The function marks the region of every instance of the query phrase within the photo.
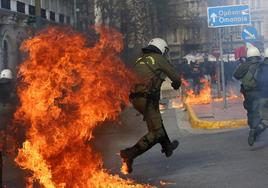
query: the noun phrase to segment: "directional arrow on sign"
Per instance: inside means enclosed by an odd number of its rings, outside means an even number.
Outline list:
[[[249,36],[250,36],[251,39],[256,39],[256,36],[248,31],[247,29],[244,29],[244,32]]]
[[[249,9],[246,9],[241,11],[242,15],[248,15],[249,13]]]
[[[210,16],[212,20],[213,23],[216,22],[217,14],[213,13],[214,14],[210,14],[212,15]]]

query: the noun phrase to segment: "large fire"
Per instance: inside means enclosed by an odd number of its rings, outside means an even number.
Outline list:
[[[101,155],[92,149],[91,144],[85,144],[86,139],[92,139],[92,130],[106,120],[115,120],[122,109],[122,105],[128,103],[128,93],[136,78],[124,65],[120,59],[119,54],[123,48],[122,35],[115,31],[104,28],[97,28],[99,39],[94,47],[88,47],[84,36],[68,29],[50,28],[23,43],[21,49],[28,53],[28,57],[19,68],[19,75],[22,80],[18,88],[18,94],[21,103],[15,114],[15,121],[26,125],[26,139],[15,160],[20,167],[31,172],[27,180],[27,187],[33,187],[34,182],[38,182],[42,187],[49,188],[95,188],[152,187],[148,185],[136,184],[130,180],[125,180],[116,175],[111,175],[104,169]]]

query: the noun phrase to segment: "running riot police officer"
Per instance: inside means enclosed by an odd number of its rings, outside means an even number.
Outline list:
[[[135,86],[130,94],[130,99],[135,109],[143,115],[147,125],[148,133],[146,134],[133,146],[120,151],[120,155],[123,160],[127,165],[128,169],[128,173],[131,173],[133,160],[138,156],[142,154],[151,148],[157,143],[161,144],[162,148],[162,152],[168,157],[172,155],[174,148],[175,150],[180,143],[176,140],[171,142],[165,130],[159,109],[160,91],[161,86],[166,77],[169,77],[172,82],[172,86],[176,91],[181,86],[181,81],[179,76],[169,62],[166,57],[168,50],[168,45],[163,39],[159,38],[154,38],[149,42],[148,46],[142,49],[142,54],[137,60],[134,65],[134,69],[141,81],[135,84]]]

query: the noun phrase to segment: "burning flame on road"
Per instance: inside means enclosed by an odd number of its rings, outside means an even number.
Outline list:
[[[241,95],[234,94],[236,93],[232,90],[231,89],[229,96],[228,95],[227,100],[234,100],[238,99],[243,100],[243,96]],[[221,98],[216,98],[212,100],[215,102],[222,102],[223,100],[222,96]]]
[[[222,102],[223,100],[223,98],[222,97],[218,98],[213,98],[212,95],[212,87],[210,83],[207,79],[201,78],[200,82],[201,86],[200,92],[199,94],[195,94],[194,90],[191,88],[191,84],[186,80],[184,78],[182,81],[184,89],[185,87],[184,96],[185,94],[184,103],[185,103],[193,105],[200,104],[209,104],[213,102]],[[227,100],[232,100],[240,99],[244,98],[240,95],[235,94],[235,92],[231,90],[229,93],[229,95],[227,98]]]
[[[84,144],[87,139],[92,139],[92,130],[106,120],[115,120],[122,109],[122,104],[128,103],[128,93],[136,78],[124,65],[118,55],[123,50],[122,35],[115,31],[104,28],[97,28],[100,38],[92,48],[87,47],[85,37],[69,29],[50,28],[23,43],[21,49],[30,55],[19,68],[19,76],[23,79],[17,89],[21,104],[15,114],[15,121],[27,125],[26,139],[15,160],[20,167],[31,172],[29,177],[27,177],[28,187],[33,187],[34,182],[38,182],[42,187],[51,188],[139,188],[152,186],[136,184],[130,180],[125,180],[116,175],[111,175],[104,169],[101,155],[94,150],[90,144]]]
[[[186,90],[186,97],[184,101],[184,103],[191,104],[206,104],[210,103],[212,98],[211,91],[211,86],[208,80],[204,79],[202,79],[201,78],[200,83],[202,86],[201,90],[200,88],[200,92],[197,96],[197,93],[196,95],[193,89],[189,89],[190,87],[190,83],[184,79],[182,81],[183,85]]]

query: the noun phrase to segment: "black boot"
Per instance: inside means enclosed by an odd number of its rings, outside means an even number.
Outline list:
[[[165,143],[163,142],[161,143],[162,147],[162,153],[165,153],[166,157],[170,157],[173,153],[173,149],[174,150],[178,147],[179,143],[177,140],[175,140],[171,142],[169,140],[168,144],[167,142]]]
[[[257,133],[256,129],[250,129],[248,138],[248,142],[249,146],[253,146],[255,141],[256,141]]]
[[[145,151],[140,150],[140,148],[136,145],[130,148],[126,148],[126,149],[120,151],[120,156],[125,164],[127,165],[127,173],[131,173],[133,170],[132,166],[133,164],[134,159],[139,155],[143,153]]]

